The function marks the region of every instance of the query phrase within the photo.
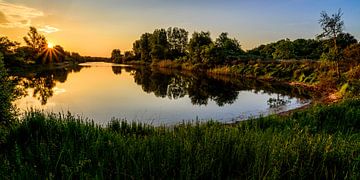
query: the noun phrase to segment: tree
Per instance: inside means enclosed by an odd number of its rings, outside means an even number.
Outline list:
[[[218,53],[217,53],[219,57],[217,58],[221,61],[222,59],[223,63],[228,63],[232,60],[234,60],[236,59],[241,55],[245,53],[241,48],[239,41],[234,38],[235,39],[232,39],[228,37],[228,33],[222,32],[216,40],[215,43]]]
[[[121,63],[122,61],[122,57],[120,49],[114,49],[111,54],[111,58],[112,62],[117,63]]]
[[[135,58],[134,56],[135,60],[140,60],[141,58],[141,51],[140,44],[140,40],[136,40],[133,44],[133,51]]]
[[[123,57],[124,62],[133,61],[131,60],[136,60],[136,58],[133,52],[134,51],[125,51],[124,54],[124,59]]]
[[[343,32],[344,22],[342,19],[343,14],[340,8],[337,13],[331,15],[331,17],[324,11],[320,13],[321,17],[319,21],[319,22],[323,30],[323,32],[317,37],[322,38],[328,38],[332,40],[333,42],[333,47],[329,52],[327,59],[336,61],[336,68],[338,76],[340,80],[339,62],[338,63],[339,57],[339,53],[337,43],[337,36]]]
[[[66,55],[65,51],[63,47],[59,45],[57,45],[53,47],[55,58],[57,62],[61,62],[65,61],[65,55]]]
[[[331,15],[331,18],[324,10],[320,15],[321,17],[319,21],[321,28],[322,26],[323,32],[319,35],[317,36],[320,38],[328,38],[333,40],[333,49],[336,55],[337,55],[338,51],[337,42],[337,36],[343,32],[344,23],[342,19],[342,16],[343,14],[340,8],[337,13]]]
[[[34,27],[30,27],[30,29],[26,36],[23,38],[27,45],[33,49],[34,51],[33,57],[36,58],[39,54],[40,56],[41,52],[47,48],[47,42],[46,37],[38,33],[37,29]]]
[[[342,51],[348,47],[348,46],[358,43],[357,39],[355,39],[355,37],[348,33],[342,33],[338,35],[336,41],[337,41],[337,45],[340,51]]]
[[[358,63],[360,63],[360,45],[358,42],[357,44],[353,44],[347,47],[344,51],[344,56],[345,60],[352,61]]]
[[[151,57],[150,52],[151,54],[151,38],[152,34],[148,33],[145,33],[140,37],[139,44],[140,53],[141,57],[141,61],[145,62],[149,62],[151,61]]]
[[[3,56],[1,52],[0,53],[0,103],[0,124],[5,125],[10,123],[13,117],[13,113],[14,113],[12,104],[12,100],[14,99],[13,91],[13,87],[8,77],[3,61]]]
[[[0,37],[0,53],[4,54],[3,55],[4,63],[7,65],[11,64],[9,63],[14,63],[14,62],[19,60],[21,58],[17,58],[16,48],[17,49],[19,45],[19,43],[18,42],[12,41],[8,39],[8,38],[4,36],[5,37]]]
[[[151,53],[150,51],[151,59],[154,60],[161,60],[166,59],[168,51],[169,44],[167,40],[167,34],[165,30],[166,29],[156,29],[151,36]]]
[[[189,42],[188,49],[190,57],[194,63],[202,63],[201,52],[205,49],[210,45],[213,44],[213,43],[210,36],[210,32],[194,32],[192,35],[192,37]]]
[[[3,36],[5,37],[0,37],[0,52],[5,56],[9,54],[13,54],[14,53],[16,49],[19,44],[19,43],[14,41],[14,42],[9,40],[8,37]]]
[[[167,30],[167,34],[169,46],[169,55],[171,59],[175,59],[186,55],[186,47],[188,43],[188,32],[184,29],[175,27],[173,28],[169,27]]]
[[[294,47],[292,43],[289,39],[284,39],[286,40],[281,40],[277,42],[275,46],[275,50],[272,54],[274,59],[290,59],[295,58],[295,56],[294,51],[295,51]]]

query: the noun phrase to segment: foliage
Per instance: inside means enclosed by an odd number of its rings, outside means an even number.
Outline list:
[[[3,60],[3,56],[1,52],[0,53],[0,129],[2,125],[7,125],[12,122],[14,114],[14,108],[12,104],[12,101],[14,98],[13,90],[14,88],[10,80],[9,79]]]
[[[295,58],[295,49],[292,43],[289,39],[285,39],[287,40],[282,40],[276,43],[275,50],[272,54],[274,59],[290,59]]]
[[[360,45],[358,42],[357,44],[353,44],[347,47],[344,51],[344,56],[345,60],[350,61],[348,62],[360,63]]]
[[[194,32],[192,35],[192,37],[189,42],[188,47],[189,55],[191,59],[192,63],[196,64],[197,63],[201,63],[205,60],[202,57],[202,53],[204,58],[205,56],[206,58],[206,51],[207,53],[211,52],[211,51],[209,46],[213,44],[212,40],[210,36],[210,32]]]
[[[271,116],[243,122],[233,125],[225,125],[215,122],[188,124],[181,124],[171,128],[150,126],[138,123],[130,123],[113,119],[106,128],[100,127],[91,122],[85,122],[70,115],[45,115],[39,112],[30,112],[23,119],[3,133],[4,137],[0,154],[1,159],[0,172],[3,178],[71,178],[80,179],[84,178],[117,179],[164,179],[170,177],[184,179],[192,178],[199,179],[226,179],[230,178],[241,179],[310,179],[343,178],[356,179],[360,177],[359,171],[360,144],[359,135],[360,100],[352,100],[337,105],[327,106],[317,106],[303,112],[297,112],[289,117]]]
[[[37,29],[36,28],[31,26],[29,31],[25,37],[23,38],[26,43],[33,51],[32,57],[35,58],[41,54],[47,47],[47,41],[44,35],[38,33]]]
[[[172,28],[173,27],[169,27],[167,30],[167,35],[169,47],[169,53],[168,56],[170,57],[168,58],[173,60],[186,55],[186,49],[188,42],[188,32],[184,29],[176,27]]]
[[[333,60],[338,61],[339,59],[339,52],[337,42],[337,38],[343,31],[344,23],[342,19],[343,14],[340,8],[337,13],[331,15],[331,17],[324,11],[320,13],[321,17],[319,21],[321,28],[322,26],[323,31],[319,36],[318,34],[318,38],[328,38],[332,40],[333,42],[332,47],[333,45],[333,47],[330,52],[331,55],[327,56],[328,60]]]
[[[111,60],[115,63],[122,63],[122,57],[120,49],[114,49],[111,54]]]

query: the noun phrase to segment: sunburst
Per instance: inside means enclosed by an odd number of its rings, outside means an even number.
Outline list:
[[[60,62],[59,55],[60,57],[61,53],[57,48],[58,47],[53,45],[55,44],[49,43],[48,43],[46,48],[44,48],[41,52],[42,59],[42,63],[50,63],[54,61],[56,62]]]

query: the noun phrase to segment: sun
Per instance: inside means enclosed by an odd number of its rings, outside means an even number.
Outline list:
[[[50,42],[49,42],[47,46],[49,48],[53,48],[54,46],[54,44]]]

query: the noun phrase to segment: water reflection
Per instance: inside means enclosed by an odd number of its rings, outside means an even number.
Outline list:
[[[46,105],[48,99],[52,97],[54,94],[55,87],[57,82],[62,83],[66,82],[69,73],[75,72],[73,73],[79,72],[84,67],[80,66],[72,66],[74,67],[58,68],[49,68],[45,69],[43,68],[39,69],[31,68],[24,71],[19,71],[11,72],[12,75],[17,77],[17,85],[21,91],[23,96],[29,95],[27,89],[33,89],[31,96],[35,98],[41,102],[41,105]],[[64,90],[59,90],[62,91]]]
[[[135,82],[139,85],[141,85],[143,90],[148,93],[153,93],[158,97],[173,99],[183,98],[186,95],[188,95],[193,105],[207,105],[210,99],[211,100],[215,101],[218,106],[222,106],[233,103],[238,99],[239,91],[252,90],[256,93],[261,91],[270,94],[276,93],[278,94],[277,98],[269,98],[268,103],[270,108],[276,108],[288,104],[289,101],[287,100],[285,95],[302,99],[310,99],[312,95],[311,93],[297,87],[293,87],[280,83],[272,83],[250,79],[244,79],[239,77],[219,76],[215,76],[207,74],[193,74],[188,72],[170,71],[167,69],[154,69],[142,67],[134,68],[134,76]],[[114,73],[117,74],[114,70],[114,66],[113,69]]]
[[[40,108],[48,109],[55,112],[68,110],[75,113],[80,113],[87,117],[104,121],[116,117],[139,120],[146,122],[161,119],[161,122],[180,122],[184,120],[199,118],[210,119],[222,119],[227,121],[231,119],[239,119],[260,113],[277,112],[301,106],[314,96],[311,92],[279,83],[267,82],[239,77],[219,76],[214,76],[202,73],[194,73],[164,69],[157,69],[141,66],[115,66],[103,63],[96,63],[73,67],[44,69],[31,69],[24,72],[12,72],[13,76],[17,77],[19,86],[29,93],[22,101],[18,102],[22,108],[32,105],[41,104]]]

